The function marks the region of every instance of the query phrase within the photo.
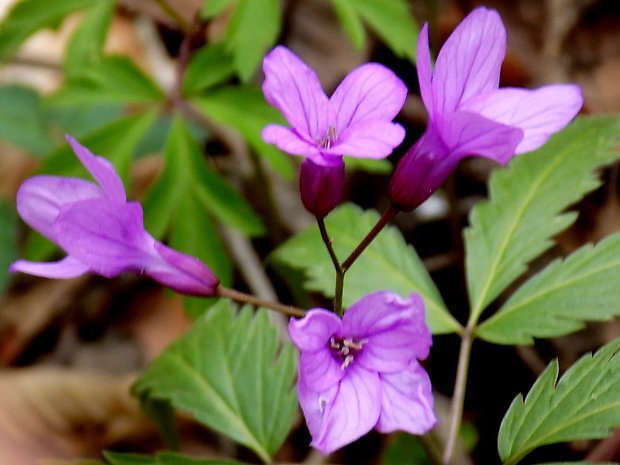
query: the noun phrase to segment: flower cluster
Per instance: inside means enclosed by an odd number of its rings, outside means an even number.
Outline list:
[[[431,344],[431,335],[425,322],[424,305],[422,299],[414,293],[407,300],[390,292],[381,291],[367,295],[351,306],[341,319],[332,312],[322,309],[311,309],[303,319],[292,319],[289,324],[289,334],[300,351],[298,391],[300,403],[313,439],[312,446],[327,454],[351,442],[375,428],[384,433],[401,430],[416,434],[424,434],[436,424],[430,380],[418,361],[428,357]]]
[[[58,262],[34,262],[19,260],[11,264],[11,270],[49,278],[70,278],[93,272],[111,278],[128,271],[146,275],[166,286],[185,294],[204,296],[213,296],[220,282],[210,269],[196,258],[180,253],[155,240],[144,228],[142,206],[136,202],[127,202],[125,190],[121,180],[110,163],[105,159],[95,155],[68,135],[68,141],[79,159],[97,182],[95,183],[81,179],[41,175],[24,181],[17,194],[17,209],[22,219],[48,239],[57,244],[69,254]]]

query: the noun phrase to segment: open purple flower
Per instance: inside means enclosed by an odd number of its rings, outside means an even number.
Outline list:
[[[583,102],[581,91],[577,85],[549,85],[533,90],[517,88],[498,89],[501,65],[506,51],[506,31],[497,12],[480,6],[467,16],[448,39],[438,55],[433,71],[431,65],[428,41],[428,24],[422,28],[417,45],[417,68],[422,98],[429,115],[428,129],[402,159],[393,176],[390,187],[390,195],[393,203],[402,210],[412,210],[425,200],[440,186],[462,158],[474,155],[489,158],[501,164],[507,163],[514,155],[534,150],[543,145],[551,135],[565,127],[579,111]]]
[[[311,445],[326,454],[354,441],[374,428],[385,433],[401,430],[414,434],[424,434],[436,424],[430,380],[418,361],[427,357],[432,343],[430,331],[425,323],[423,299],[413,293],[407,300],[386,290],[367,295],[351,306],[342,319],[325,309],[311,309],[303,319],[292,319],[289,324],[289,334],[300,352],[298,388],[299,399],[312,439]]]
[[[66,137],[79,159],[98,184],[83,179],[41,175],[30,178],[23,183],[17,194],[17,210],[24,221],[67,252],[68,256],[57,262],[32,262],[20,259],[11,265],[10,270],[51,278],[70,278],[93,272],[111,278],[128,271],[147,275],[164,285],[185,294],[207,296],[213,296],[219,283],[217,278],[209,268],[197,259],[174,250],[155,240],[144,228],[142,206],[136,202],[127,202],[125,190],[121,180],[110,163],[106,159],[94,155],[71,137]]]
[[[361,158],[385,158],[402,142],[405,132],[401,125],[392,122],[404,104],[407,93],[406,85],[391,71],[378,63],[371,63],[360,66],[347,75],[330,98],[324,93],[316,73],[286,47],[277,46],[263,60],[264,75],[263,92],[267,101],[282,112],[291,128],[273,124],[265,127],[262,133],[263,139],[290,154],[307,157],[300,179],[300,187],[304,206],[312,213],[322,218],[341,201],[344,178],[343,155]]]

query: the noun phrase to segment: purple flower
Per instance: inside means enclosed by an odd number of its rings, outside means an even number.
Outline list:
[[[394,73],[380,64],[371,63],[360,66],[347,75],[330,98],[326,96],[314,71],[284,46],[277,46],[264,58],[263,65],[265,80],[262,87],[266,100],[283,114],[292,128],[276,125],[267,125],[261,134],[265,141],[273,144],[289,154],[308,157],[317,164],[326,165],[337,163],[342,155],[364,158],[386,158],[405,136],[404,128],[392,121],[404,104],[407,92],[406,87]]]
[[[144,228],[142,207],[136,202],[127,202],[123,184],[113,167],[106,159],[95,155],[68,135],[67,140],[82,163],[98,184],[81,179],[52,176],[37,176],[24,181],[17,194],[17,210],[24,221],[44,236],[64,249],[69,255],[60,261],[43,263],[18,260],[11,265],[10,270],[51,278],[70,278],[93,272],[111,278],[128,271],[147,275],[164,285],[185,294],[208,296],[214,295],[219,282],[217,278],[209,268],[197,259],[174,250],[155,240]]]
[[[351,306],[342,319],[325,309],[311,309],[303,319],[292,319],[289,324],[289,334],[300,351],[298,389],[299,399],[312,439],[312,446],[327,454],[357,439],[374,428],[385,434],[399,429],[414,434],[424,434],[436,424],[430,380],[417,360],[427,358],[431,344],[431,334],[425,323],[423,299],[413,293],[407,300],[386,290],[367,295]]]
[[[402,159],[393,176],[390,187],[390,195],[393,203],[402,210],[412,210],[426,199],[440,186],[462,158],[474,155],[489,158],[505,165],[514,155],[534,150],[543,145],[551,135],[565,127],[579,111],[583,102],[581,91],[577,85],[549,85],[533,90],[514,88],[498,89],[501,65],[506,51],[506,32],[498,13],[480,6],[471,12],[456,29],[443,46],[437,58],[434,71],[431,67],[428,39],[428,24],[422,28],[417,45],[417,68],[422,98],[429,114],[428,129]]]

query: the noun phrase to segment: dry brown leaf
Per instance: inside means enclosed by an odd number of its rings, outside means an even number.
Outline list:
[[[129,395],[129,388],[134,379],[135,375],[114,376],[87,371],[45,367],[9,370],[0,373],[0,463],[26,465],[39,463],[40,459],[54,457],[67,459],[83,456],[96,456],[104,448],[131,437],[152,432],[152,428],[140,411],[137,401]]]

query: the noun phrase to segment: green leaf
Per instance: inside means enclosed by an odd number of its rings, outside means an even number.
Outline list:
[[[356,7],[356,4],[350,0],[332,0],[338,18],[345,32],[346,32],[354,47],[359,50],[363,48],[366,38],[366,32],[360,15]]]
[[[40,29],[56,26],[64,17],[73,12],[91,7],[100,0],[23,0],[15,3],[5,19],[0,25],[0,60],[5,60],[15,53],[21,44],[31,35]]]
[[[192,94],[229,80],[234,74],[234,68],[231,56],[223,44],[209,44],[193,54],[190,60],[183,78],[183,89],[185,94]]]
[[[28,88],[16,85],[0,86],[0,100],[2,104],[0,108],[0,137],[36,155],[41,155],[53,149],[54,142],[50,135],[41,103],[41,99],[37,92]]]
[[[243,465],[241,462],[216,460],[210,460],[192,457],[177,453],[167,452],[163,452],[159,453],[154,457],[138,454],[126,453],[104,452],[103,454],[107,461],[111,465]]]
[[[477,332],[478,336],[488,341],[504,344],[532,344],[534,337],[545,338],[558,336],[572,332],[584,327],[586,321],[597,321],[610,319],[620,314],[620,295],[617,291],[617,284],[620,280],[620,234],[614,234],[595,246],[585,245],[565,260],[556,260],[539,273],[528,280],[521,288],[516,291],[497,313],[483,323]]]
[[[557,360],[551,363],[544,371],[535,383],[525,399],[520,395],[515,398],[501,423],[498,440],[498,449],[504,465],[512,465],[517,463],[534,449],[544,445],[575,440],[598,439],[608,437],[614,428],[620,427],[620,356],[616,353],[620,345],[620,340],[615,340],[603,347],[595,355],[587,354],[576,363],[557,381],[559,369]]]
[[[619,154],[611,150],[615,146],[620,130],[620,117],[591,117],[579,119],[565,130],[551,138],[549,142],[537,151],[516,157],[506,169],[497,170],[491,178],[489,188],[490,200],[478,204],[471,210],[470,225],[465,232],[467,282],[472,312],[470,319],[476,321],[489,303],[526,270],[527,264],[542,253],[552,245],[551,238],[572,223],[576,217],[575,213],[561,213],[569,206],[597,187],[601,183],[593,170],[614,160]]]
[[[109,27],[110,27],[115,5],[114,0],[99,0],[83,19],[80,25],[73,34],[66,50],[64,65],[65,73],[69,76],[79,75],[85,66],[91,66],[101,60],[102,56],[102,52]]]
[[[156,238],[161,239],[170,231],[171,244],[183,252],[189,253],[205,261],[225,284],[232,281],[232,264],[209,215],[201,212],[208,212],[219,220],[249,235],[256,236],[264,233],[263,223],[250,206],[225,179],[213,172],[205,162],[203,154],[182,119],[177,117],[173,121],[165,151],[164,173],[151,189],[144,203],[146,227]]]
[[[337,14],[345,31],[356,49],[361,49],[365,41],[365,32],[362,25],[362,18],[369,26],[397,56],[406,58],[415,64],[416,56],[416,46],[419,29],[411,13],[409,1],[404,0],[332,0]]]
[[[239,0],[204,0],[203,5],[201,11],[201,17],[204,19],[210,19],[218,15],[224,11],[228,7]]]
[[[0,244],[3,244],[0,248],[0,294],[4,291],[9,279],[9,273],[8,269],[10,264],[17,258],[17,217],[14,206],[4,202],[0,202]]]
[[[175,407],[187,412],[205,425],[252,449],[263,460],[267,462],[279,448],[289,431],[297,405],[293,382],[295,374],[295,360],[293,346],[287,342],[278,352],[277,341],[277,329],[270,325],[266,311],[254,312],[247,307],[236,315],[230,301],[222,300],[201,318],[197,320],[189,331],[165,350],[148,368],[134,387],[134,392],[139,393],[147,392],[155,398],[170,400]]]
[[[88,105],[106,103],[141,104],[150,103],[161,103],[165,98],[163,93],[154,82],[127,57],[114,55],[103,57],[95,63],[82,69],[79,73],[75,70],[75,75],[71,76],[62,88],[48,98],[51,105]]]
[[[280,31],[282,18],[279,0],[240,0],[232,15],[226,32],[225,43],[232,53],[234,65],[241,79],[245,82],[251,78],[266,52],[274,45]]]
[[[397,228],[388,226],[369,246],[346,274],[343,300],[344,306],[348,307],[365,295],[378,290],[389,290],[406,297],[413,292],[419,293],[425,300],[427,322],[433,333],[438,334],[459,331],[460,325],[449,313],[426,269],[413,248],[407,245]],[[316,226],[312,226],[281,245],[272,255],[272,259],[295,269],[303,269],[306,276],[305,288],[309,290],[321,292],[328,297],[334,296],[335,273],[330,258]],[[340,260],[344,260],[355,248],[377,222],[379,215],[374,211],[363,211],[354,205],[349,204],[338,207],[326,219],[326,225],[335,250]]]
[[[263,141],[261,134],[264,127],[269,124],[286,124],[279,111],[267,104],[261,91],[257,86],[246,85],[225,88],[193,100],[194,104],[209,117],[220,124],[232,127],[240,133],[254,150],[266,158],[272,168],[287,180],[291,180],[294,174],[290,158],[274,146]]]

